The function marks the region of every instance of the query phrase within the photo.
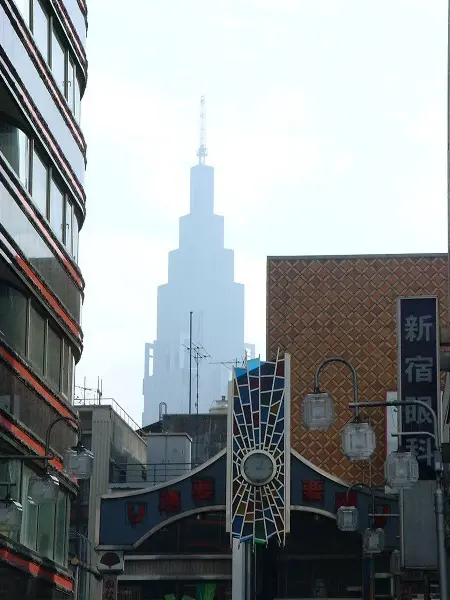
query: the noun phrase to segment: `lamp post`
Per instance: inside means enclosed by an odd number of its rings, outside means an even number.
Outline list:
[[[346,494],[346,505],[339,508],[337,512],[337,522],[338,528],[342,531],[356,531],[358,528],[359,515],[357,507],[349,505],[349,495],[352,490],[358,487],[366,489],[370,492],[372,501],[372,526],[365,529],[363,536],[363,547],[364,551],[367,555],[371,555],[381,553],[384,549],[384,531],[380,528],[375,528],[375,495],[372,487],[363,483],[355,483],[348,488]]]
[[[376,446],[375,432],[369,423],[361,423],[359,417],[358,375],[355,368],[349,361],[342,357],[331,357],[326,359],[317,367],[314,378],[314,392],[306,396],[302,404],[302,419],[305,427],[311,430],[325,430],[330,428],[334,421],[335,415],[334,405],[332,397],[329,393],[321,392],[319,382],[319,376],[324,367],[331,363],[340,363],[346,366],[350,370],[353,382],[354,412],[354,419],[344,427],[342,435],[342,448],[347,457],[351,460],[363,460],[369,458],[375,450]]]
[[[79,421],[73,417],[61,416],[54,420],[48,427],[46,432],[45,449],[43,456],[31,454],[23,454],[15,455],[7,454],[0,455],[0,460],[15,460],[24,461],[31,460],[36,461],[43,460],[45,472],[42,478],[37,476],[30,478],[28,490],[29,496],[36,505],[41,505],[56,502],[58,493],[59,481],[54,475],[49,472],[49,460],[55,458],[50,449],[50,443],[51,433],[55,425],[60,422],[69,422],[73,424],[77,427],[79,436]],[[92,473],[93,461],[93,454],[82,445],[80,438],[77,445],[72,448],[68,449],[64,458],[64,468],[69,475],[82,479],[86,479],[90,477]],[[4,510],[5,515],[0,511],[0,526],[6,519],[7,515]],[[8,497],[4,502],[9,501]],[[20,504],[16,503],[22,509]]]
[[[437,416],[434,410],[425,402],[414,400],[397,401],[385,401],[365,402],[361,404],[350,403],[349,407],[353,408],[372,407],[383,407],[390,406],[394,407],[409,406],[419,406],[429,411],[432,418],[434,433],[428,432],[401,432],[397,434],[398,438],[422,434],[432,438],[434,448],[434,465],[436,480],[436,487],[434,495],[435,502],[434,506],[435,510],[440,588],[440,600],[448,600],[447,567],[445,540],[444,499],[443,480],[443,467],[441,453],[441,438]],[[395,456],[391,460],[391,482],[395,487],[398,482],[402,488],[402,484],[408,471],[416,481],[418,477],[418,466],[412,468],[412,458],[404,456],[411,453],[391,453]],[[397,461],[396,454],[402,459]]]

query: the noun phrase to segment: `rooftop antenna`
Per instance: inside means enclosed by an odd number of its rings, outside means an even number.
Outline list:
[[[203,346],[194,343],[190,343],[189,346],[183,345],[190,353],[196,364],[196,400],[195,405],[196,413],[199,414],[199,379],[200,375],[199,370],[199,365],[200,361],[207,358],[211,358],[211,355],[205,350]]]
[[[205,159],[208,154],[206,146],[206,120],[205,97],[201,95],[200,104],[200,142],[197,154],[199,161],[200,166],[205,164]]]
[[[208,364],[217,365],[219,364],[227,368],[231,371],[235,368],[239,367],[245,367],[246,357],[245,355],[245,357],[237,358],[227,361],[213,361]]]

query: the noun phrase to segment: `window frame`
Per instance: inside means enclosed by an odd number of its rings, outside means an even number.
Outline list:
[[[39,302],[7,280],[0,279],[0,283],[11,289],[17,291],[22,295],[26,302],[25,319],[25,340],[23,357],[38,374],[43,377],[50,388],[62,396],[68,403],[72,403],[73,389],[73,384],[72,380],[74,375],[73,363],[74,357],[72,347],[67,337],[56,322],[50,316],[46,314]],[[33,310],[44,320],[43,339],[43,359],[42,368],[31,359],[31,346],[32,342],[31,321],[31,311]],[[59,351],[59,374],[57,384],[49,375],[49,369],[48,365],[49,355],[49,328],[57,336],[60,342]],[[22,349],[14,345],[10,339],[5,338],[6,343],[22,356]],[[64,364],[65,356],[67,357],[67,365]],[[64,377],[68,381],[64,385]]]
[[[47,4],[41,0],[31,0],[30,23],[30,28],[34,38],[36,45],[44,59],[46,64],[49,65],[50,63],[51,37],[51,16],[49,13]],[[35,7],[38,2],[42,12],[45,16],[47,20],[47,56],[44,56],[43,52],[38,43],[35,30]]]
[[[38,470],[34,469],[23,461],[9,460],[6,463],[6,467],[9,473],[8,478],[16,485],[11,488],[11,493],[14,499],[22,504],[24,513],[26,513],[27,506],[23,499],[27,493],[25,486],[26,482],[32,477],[41,474]],[[69,491],[64,487],[60,485],[58,495],[63,494],[64,496],[65,519],[59,524],[64,523],[63,562],[56,560],[56,554],[57,534],[56,517],[58,506],[58,502],[53,505],[53,537],[51,547],[51,556],[45,556],[57,564],[67,568],[68,560],[68,542],[70,526],[70,513],[71,503]],[[40,527],[40,506],[36,506],[36,524],[34,532],[34,544],[29,544],[28,538],[25,542],[25,532],[23,531],[28,514],[23,515],[22,525],[19,531],[12,536],[7,533],[7,537],[22,544],[29,550],[41,553],[38,549],[38,543]],[[17,480],[12,480],[13,476]]]

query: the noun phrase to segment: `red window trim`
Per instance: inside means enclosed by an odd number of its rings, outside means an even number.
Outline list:
[[[85,283],[82,277],[75,268],[72,263],[72,259],[69,259],[64,251],[60,247],[59,242],[55,242],[53,237],[41,222],[30,202],[23,192],[11,179],[3,167],[0,157],[0,176],[2,180],[21,205],[22,208],[28,217],[39,230],[46,242],[56,254],[58,258],[82,293],[84,288]]]
[[[57,585],[67,591],[71,592],[73,589],[73,581],[70,579],[59,574],[50,572],[37,563],[22,558],[12,551],[4,548],[0,548],[0,560],[6,562],[12,566],[17,567],[29,573],[34,576],[48,581]]]
[[[0,426],[6,431],[11,434],[17,439],[27,446],[31,450],[35,452],[37,456],[45,456],[45,451],[44,447],[35,441],[34,441],[32,437],[22,430],[16,425],[0,414]],[[61,461],[55,458],[50,460],[49,463],[59,471],[62,472],[63,466]]]
[[[0,231],[0,245],[2,244],[8,249],[12,259],[15,261],[20,270],[24,273],[26,277],[38,291],[43,298],[64,322],[78,341],[82,344],[83,335],[82,330],[74,320],[68,315],[58,299],[40,280],[36,275],[28,263],[9,243]]]
[[[46,287],[41,283],[27,263],[22,257],[17,254],[15,256],[16,262],[38,290],[47,302],[64,322],[79,341],[81,342],[83,338],[83,335],[80,328],[64,310],[59,302],[52,293],[48,291]]]
[[[82,186],[69,163],[39,112],[25,88],[18,79],[12,75],[10,67],[4,55],[0,53],[0,65],[6,80],[12,87],[15,94],[19,97],[19,102],[28,110],[28,117],[44,138],[55,159],[55,161],[60,167],[72,185],[76,196],[83,207],[84,207],[86,199],[84,190]]]
[[[12,368],[14,372],[18,375],[39,395],[61,416],[68,417],[74,417],[76,414],[67,407],[56,397],[45,388],[31,372],[27,366],[26,366],[9,352],[0,341],[0,358]]]

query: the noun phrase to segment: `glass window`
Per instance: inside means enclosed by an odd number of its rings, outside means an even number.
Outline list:
[[[7,483],[16,484],[9,487],[9,492],[13,500],[20,502],[20,495],[21,487],[20,489],[21,477],[21,466],[20,461],[12,460],[0,461],[0,481],[2,484]],[[18,539],[18,533],[10,530],[5,526],[0,525],[0,533],[8,537],[17,541]],[[0,485],[0,498],[4,498],[8,490],[6,485]]]
[[[68,67],[67,83],[66,94],[66,98],[70,108],[74,112],[75,110],[75,82],[74,84],[76,69],[75,71],[75,66],[73,61],[69,56]]]
[[[23,469],[22,498],[21,502],[23,509],[22,521],[20,537],[20,542],[27,547],[33,550],[36,550],[37,535],[37,526],[38,508],[28,495],[28,487],[30,478],[36,474],[24,464]]]
[[[9,164],[15,172],[26,189],[28,189],[29,181],[29,139],[25,133],[15,126],[7,122],[0,122],[0,150]]]
[[[48,327],[47,338],[47,351],[46,355],[47,361],[47,369],[46,374],[50,382],[59,390],[60,388],[61,362],[61,345],[62,341],[59,335],[50,327]]]
[[[49,19],[39,0],[33,0],[33,28],[32,28],[36,43],[45,60],[48,61],[49,53],[49,41],[48,37],[49,31]]]
[[[64,491],[60,489],[58,493],[58,497],[56,505],[55,528],[55,537],[54,560],[60,564],[65,565],[67,560],[66,556],[66,552],[68,533],[68,526],[67,528],[68,521],[67,496]]]
[[[18,8],[22,15],[24,20],[28,27],[30,24],[30,0],[15,0]]]
[[[67,249],[71,256],[73,249],[72,241],[73,227],[73,207],[70,201],[66,199],[65,222],[65,237],[64,241]]]
[[[62,241],[63,237],[63,220],[64,200],[64,196],[62,192],[52,178],[51,182],[50,197],[50,224],[58,239]]]
[[[54,30],[52,33],[51,65],[52,70],[56,83],[64,95],[65,92],[65,51],[63,46],[60,42],[57,35]]]
[[[38,154],[34,151],[33,155],[32,174],[32,191],[31,191],[33,202],[44,216],[47,217],[47,201],[48,179],[48,171],[46,165],[40,158]]]
[[[54,524],[55,516],[55,504],[45,504],[40,506],[39,505],[38,516],[37,547],[37,552],[51,559],[53,558],[53,549],[55,528]]]
[[[78,247],[79,229],[78,218],[75,211],[74,210],[73,227],[73,235],[72,254],[76,262],[77,260],[78,262]]]
[[[79,83],[78,78],[75,73],[74,80],[74,112],[75,120],[79,123],[80,123],[80,119],[81,115],[80,116],[81,108],[81,98],[80,87]]]
[[[0,281],[0,332],[4,335],[7,342],[15,349],[25,355],[26,341],[27,303],[26,297],[19,291]]]
[[[45,325],[44,319],[36,310],[32,304],[30,310],[30,324],[29,347],[29,358],[40,373],[44,373],[44,347]]]
[[[68,397],[69,387],[70,387],[69,382],[69,367],[70,353],[68,344],[64,340],[63,345],[63,352],[62,375],[62,381],[61,390],[64,395]]]
[[[73,317],[79,322],[80,318],[81,297],[79,289],[69,274],[56,257],[56,253],[44,240],[11,195],[3,187],[0,196],[0,222],[6,229],[25,256],[44,279],[66,307]]]

